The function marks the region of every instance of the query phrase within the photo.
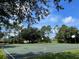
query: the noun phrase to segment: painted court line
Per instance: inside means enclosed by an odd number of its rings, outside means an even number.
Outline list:
[[[13,59],[15,59],[15,57],[14,57],[5,49],[3,50]]]

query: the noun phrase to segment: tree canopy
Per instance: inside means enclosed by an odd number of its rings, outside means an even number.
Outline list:
[[[46,25],[48,26],[43,26],[41,29],[41,35],[44,36],[42,35],[47,36],[48,36],[48,38],[51,32],[52,32],[51,29],[52,29],[50,25]]]
[[[51,28],[50,26],[45,27],[44,25],[43,28],[40,29],[36,28],[31,28],[33,27],[22,29],[18,36],[19,36],[19,39],[20,37],[23,41],[23,39],[27,41],[29,41],[29,43],[42,42],[50,42],[51,41],[49,37],[50,36],[45,36],[46,34],[44,33],[47,33],[49,35],[50,30],[51,31],[50,27]],[[17,38],[17,40],[18,40],[18,39]]]
[[[0,0],[0,28],[3,28],[5,26],[7,28],[11,28],[9,27],[13,28],[17,27],[15,26],[23,22],[24,21],[26,21],[28,23],[28,27],[32,24],[36,23],[36,22],[40,21],[40,19],[45,17],[45,16],[49,15],[49,11],[48,8],[50,3],[48,2],[53,2],[55,6],[58,11],[61,9],[64,9],[61,4],[60,4],[62,0]],[[70,2],[73,0],[63,0],[66,1]]]
[[[59,42],[71,43],[75,43],[76,40],[76,43],[79,43],[79,36],[78,38],[79,34],[79,32],[78,34],[79,30],[78,29],[74,27],[70,27],[65,25],[62,25],[62,26],[59,30],[56,36],[56,38],[58,41]],[[76,36],[74,38],[71,36]]]
[[[0,40],[4,35],[4,33],[2,32],[0,32]]]

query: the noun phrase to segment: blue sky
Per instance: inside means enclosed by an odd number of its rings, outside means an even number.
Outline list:
[[[77,26],[75,27],[79,28],[78,24],[79,26],[79,9],[78,4],[79,6],[79,0],[73,0],[72,3],[68,3],[66,2],[61,4],[63,5],[65,9],[64,10],[60,10],[59,12],[53,7],[49,8],[51,13],[50,12],[49,16],[42,20],[37,24],[35,24],[32,26],[40,28],[41,27],[44,25],[51,25],[52,27],[56,25],[62,26],[60,25],[65,24],[69,26]]]
[[[62,6],[63,5],[65,9],[64,10],[60,10],[59,13],[52,4],[52,7],[49,8],[50,12],[50,14],[39,22],[38,24],[34,24],[33,27],[41,28],[41,27],[45,25],[49,25],[53,28],[55,25],[62,26],[60,25],[64,24],[68,26],[73,26],[78,28],[79,30],[79,6],[78,8],[79,4],[79,0],[74,0],[70,3],[66,2],[62,2]],[[24,25],[25,27],[27,26],[25,25]]]

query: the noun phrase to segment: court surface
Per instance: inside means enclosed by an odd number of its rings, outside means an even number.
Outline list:
[[[30,57],[32,57],[40,54],[43,54],[43,53],[52,52],[52,53],[58,53],[58,52],[62,52],[66,50],[73,50],[73,49],[79,49],[79,44],[55,44],[54,46],[52,43],[45,43],[45,44],[10,44],[10,45],[9,44],[4,46],[5,53],[7,54],[7,52],[8,52],[9,55],[12,55],[10,56],[10,59],[12,58],[14,58],[14,59],[30,59]],[[6,52],[6,51],[8,51]]]

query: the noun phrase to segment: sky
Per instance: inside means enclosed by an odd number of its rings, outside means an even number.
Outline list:
[[[45,19],[41,20],[38,24],[35,24],[32,26],[40,28],[45,25],[50,25],[53,29],[54,26],[58,25],[59,27],[64,24],[68,26],[73,26],[79,29],[79,6],[78,8],[79,4],[79,0],[73,0],[71,3],[65,2],[62,3],[63,7],[64,5],[64,10],[60,10],[59,12],[53,7],[49,8],[50,12],[50,13]],[[55,36],[55,33],[53,33],[52,36]]]
[[[35,27],[41,28],[43,25],[49,25],[53,27],[53,26],[57,25],[61,26],[63,24],[70,26],[74,26],[78,28],[79,28],[78,24],[79,26],[79,9],[78,4],[79,6],[79,0],[73,0],[72,3],[66,3],[68,2],[63,3],[64,9],[65,10],[61,10],[58,12],[54,7],[50,8],[50,14],[44,19],[42,20],[37,24],[32,25]],[[39,26],[40,27],[38,27],[38,26]]]
[[[43,19],[42,18],[40,22],[33,25],[31,26],[35,27],[40,28],[45,25],[50,25],[52,28],[53,34],[50,36],[53,37],[55,36],[55,31],[53,29],[57,24],[59,27],[64,24],[68,26],[73,26],[79,29],[79,6],[78,8],[79,4],[79,0],[74,0],[70,3],[66,2],[61,2],[62,6],[63,4],[64,10],[60,10],[59,13],[55,8],[52,3],[49,4],[53,5],[49,8],[50,14],[48,16]],[[24,23],[24,27],[25,27],[28,25]]]

